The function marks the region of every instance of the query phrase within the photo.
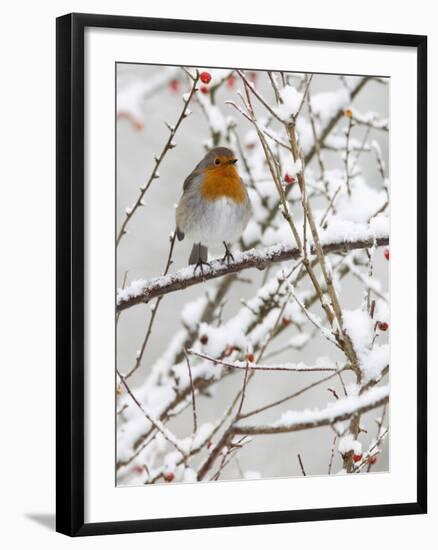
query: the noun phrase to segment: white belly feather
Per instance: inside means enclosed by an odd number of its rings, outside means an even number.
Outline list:
[[[190,226],[186,229],[186,233],[189,238],[195,242],[201,242],[207,245],[211,245],[226,242],[232,242],[236,240],[240,237],[248,222],[249,214],[248,209],[242,204],[237,203],[229,198],[225,197],[223,198],[208,202],[204,201],[202,207],[198,209],[195,215],[191,217]]]

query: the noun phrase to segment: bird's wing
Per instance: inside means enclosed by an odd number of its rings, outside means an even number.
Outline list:
[[[178,210],[180,209],[181,205],[185,198],[185,193],[190,190],[191,185],[196,182],[197,179],[200,174],[200,170],[199,172],[196,168],[185,180],[183,184],[183,194],[177,208],[176,213],[177,224],[176,231],[177,236],[178,240],[183,240],[185,235],[184,233],[178,225],[178,220],[179,214]]]
[[[242,178],[240,176],[240,181],[242,186],[243,186],[247,199],[249,200],[249,196],[246,185],[245,184]]]
[[[185,236],[184,232],[180,230],[178,226],[176,226],[176,234],[179,241],[183,240]]]
[[[191,185],[196,178],[200,175],[200,171],[199,171],[195,169],[185,180],[183,184],[183,191],[184,191],[188,190]]]

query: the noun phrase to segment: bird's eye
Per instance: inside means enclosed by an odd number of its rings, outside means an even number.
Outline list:
[[[214,162],[216,164],[214,165],[219,165],[221,161],[220,160],[219,158],[216,158]]]

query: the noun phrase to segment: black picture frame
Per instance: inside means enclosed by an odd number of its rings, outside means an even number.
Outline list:
[[[72,536],[77,536],[281,523],[398,515],[421,514],[427,511],[427,311],[427,247],[426,243],[427,219],[427,36],[258,25],[73,13],[60,17],[56,20],[57,94],[56,112],[57,120],[56,176],[57,180],[57,328],[56,435],[57,468],[56,531]],[[84,517],[84,197],[84,31],[86,27],[101,27],[153,31],[208,34],[394,46],[415,47],[417,54],[417,266],[418,281],[417,350],[417,499],[410,503],[337,508],[153,519],[85,524]]]

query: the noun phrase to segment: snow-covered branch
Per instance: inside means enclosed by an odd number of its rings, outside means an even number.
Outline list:
[[[326,426],[349,419],[354,416],[361,415],[378,407],[387,404],[389,400],[389,386],[382,386],[369,391],[359,396],[352,396],[339,400],[323,409],[310,411],[286,411],[279,420],[269,425],[248,425],[238,424],[233,428],[234,434],[259,435],[287,433],[321,427]]]
[[[140,303],[146,303],[154,298],[214,279],[251,268],[264,269],[274,263],[299,259],[300,251],[296,246],[275,245],[262,250],[254,249],[243,253],[235,254],[235,261],[229,265],[220,260],[211,260],[209,268],[205,268],[203,273],[197,271],[191,266],[182,269],[175,273],[149,280],[136,280],[124,289],[119,290],[117,301],[117,311],[122,311]],[[339,253],[372,247],[374,243],[374,238],[366,234],[363,238],[359,238],[355,240],[335,240],[322,245],[323,254],[335,252]],[[378,246],[387,246],[389,242],[389,235],[381,235],[376,240]],[[315,249],[312,245],[309,250],[311,255],[315,255]]]

